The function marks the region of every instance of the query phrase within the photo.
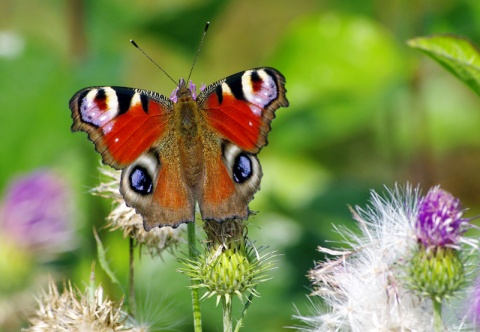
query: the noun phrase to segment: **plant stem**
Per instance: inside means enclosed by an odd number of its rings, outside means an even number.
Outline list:
[[[93,262],[92,263],[90,277],[89,293],[89,297],[88,298],[90,303],[94,303],[96,285],[95,282],[95,261]]]
[[[193,310],[194,328],[194,332],[202,332],[202,327],[199,295],[199,288],[194,286],[197,286],[199,282],[192,278],[191,283],[192,289],[191,287],[192,301]],[[196,247],[195,223],[194,222],[188,223],[187,228],[188,242],[189,258],[193,260],[197,257],[198,253]]]
[[[129,312],[132,317],[133,317],[136,312],[135,291],[134,286],[134,248],[135,246],[133,237],[130,237],[130,241],[129,242],[130,246],[129,251],[129,297],[128,301],[129,307]]]
[[[434,327],[435,332],[440,332],[444,331],[444,329],[441,314],[442,307],[442,303],[432,298],[433,305]]]
[[[223,316],[223,331],[226,332],[232,332],[233,325],[232,322],[232,301],[230,298],[229,302],[224,295],[222,298]]]

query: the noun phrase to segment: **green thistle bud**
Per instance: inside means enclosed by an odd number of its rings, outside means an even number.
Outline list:
[[[427,249],[419,244],[419,249],[415,252],[409,265],[408,282],[410,288],[439,302],[452,296],[454,292],[458,290],[465,282],[464,261],[460,258],[458,250],[446,247],[437,247]]]
[[[223,241],[218,241],[220,238],[209,237],[213,239],[207,246],[205,254],[199,255],[194,259],[181,259],[185,267],[178,270],[199,282],[196,286],[191,286],[206,290],[201,299],[209,298],[216,295],[217,306],[222,297],[228,305],[231,301],[232,297],[237,296],[243,303],[243,295],[247,292],[255,296],[259,296],[255,289],[258,284],[269,279],[266,272],[273,268],[273,262],[269,259],[273,257],[272,252],[260,256],[258,251],[243,234],[243,227],[232,227],[242,231],[222,237]],[[213,222],[218,225],[219,223]]]

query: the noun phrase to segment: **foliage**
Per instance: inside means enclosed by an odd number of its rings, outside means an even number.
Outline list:
[[[478,49],[467,39],[459,36],[441,35],[426,37],[420,37],[409,40],[407,45],[420,50],[432,58],[444,67],[450,72],[470,87],[476,93],[480,95],[480,54]]]

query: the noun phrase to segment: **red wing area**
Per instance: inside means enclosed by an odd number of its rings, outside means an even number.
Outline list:
[[[204,105],[205,112],[207,121],[211,126],[217,130],[222,137],[234,143],[244,150],[249,151],[255,151],[257,148],[257,143],[261,134],[262,117],[251,111],[255,107],[261,115],[262,109],[255,105],[249,103],[243,100],[239,100],[232,95],[224,94],[220,104],[218,95],[213,92],[208,98]]]
[[[116,161],[123,165],[127,165],[133,162],[142,154],[151,148],[153,143],[159,139],[165,131],[166,121],[164,111],[159,103],[153,100],[149,100],[149,113],[145,112],[140,104],[134,105],[125,113],[118,116],[113,120],[112,127],[109,131],[104,132],[102,142],[108,150],[107,153]]]
[[[153,197],[153,204],[147,209],[157,209],[150,213],[144,214],[144,219],[145,225],[149,228],[161,225],[167,225],[175,227],[184,222],[194,222],[195,204],[191,191],[185,185],[185,183],[181,177],[181,171],[179,168],[178,159],[170,156],[165,156],[165,158],[161,158],[161,164],[157,182]]]
[[[270,123],[275,116],[275,110],[281,106],[288,107],[288,102],[285,96],[285,79],[278,71],[272,68],[258,68],[235,74],[213,84],[206,88],[199,97],[199,103],[207,123],[225,139],[233,143],[245,151],[256,154],[267,142],[267,135],[270,130]]]
[[[90,140],[95,144],[96,149],[102,156],[103,162],[117,169],[124,168],[150,149],[154,143],[163,136],[171,114],[169,102],[164,97],[151,92],[119,87],[94,87],[81,90],[70,100],[73,121],[72,130],[81,130],[87,132]],[[155,96],[155,99],[150,96]]]
[[[174,133],[170,133],[161,144],[162,148],[156,148],[143,155],[122,171],[122,177],[120,191],[128,205],[134,208],[142,215],[145,229],[149,230],[157,226],[169,226],[176,227],[182,223],[194,221],[194,212],[195,202],[191,189],[187,187],[181,173],[178,144],[174,138]]]
[[[167,210],[177,211],[180,210],[185,210],[193,211],[193,199],[182,178],[178,156],[164,156],[162,159],[160,173],[159,172],[156,190],[154,196],[154,200],[159,202],[162,207]]]
[[[202,189],[201,196],[198,201],[203,220],[215,220],[220,221],[231,218],[240,218],[245,219],[248,215],[248,203],[251,197],[247,198],[243,197],[242,193],[237,190],[225,165],[222,159],[220,145],[217,151],[205,151],[206,160],[210,160],[205,165],[205,178]]]

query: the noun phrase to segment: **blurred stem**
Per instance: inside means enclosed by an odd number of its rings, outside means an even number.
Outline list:
[[[89,302],[92,303],[94,302],[96,286],[95,283],[95,261],[93,262],[92,263],[90,276],[89,295]]]
[[[191,278],[191,287],[193,312],[194,324],[194,332],[201,332],[202,330],[201,313],[200,309],[198,281]],[[194,222],[188,223],[187,228],[188,239],[189,257],[191,260],[195,260],[198,254],[196,247],[195,223]]]
[[[227,299],[224,295],[222,298],[223,316],[223,331],[226,332],[232,332],[232,299],[231,299],[227,301]]]
[[[440,332],[444,331],[443,327],[442,316],[441,318],[442,303],[432,298],[433,306],[434,326],[434,331],[436,332]]]
[[[85,59],[87,51],[86,23],[86,0],[69,0],[67,8],[68,10],[68,23],[70,24],[69,29],[70,56],[74,59],[78,59],[82,60]]]
[[[133,318],[135,312],[136,312],[135,294],[134,285],[134,241],[133,237],[130,237],[129,242],[130,245],[129,250],[129,308],[130,314]]]

